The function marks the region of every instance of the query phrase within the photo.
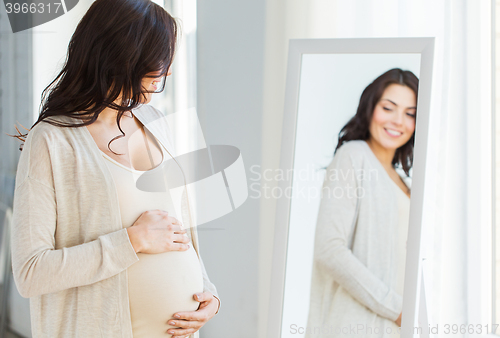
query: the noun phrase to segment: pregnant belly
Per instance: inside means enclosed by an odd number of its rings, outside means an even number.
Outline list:
[[[128,279],[128,287],[132,325],[134,338],[171,337],[164,332],[171,327],[167,322],[176,312],[185,311],[196,311],[200,303],[193,299],[193,294],[203,292],[203,278],[198,257],[192,246],[186,251],[175,251],[158,254],[138,254],[139,260],[127,269]]]

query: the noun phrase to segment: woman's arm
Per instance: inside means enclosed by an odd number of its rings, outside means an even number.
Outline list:
[[[91,284],[114,276],[139,260],[131,243],[126,228],[101,236],[94,241],[74,246],[55,250],[55,233],[57,221],[55,192],[52,188],[28,176],[16,189],[14,194],[13,223],[11,232],[12,254],[12,265],[15,282],[21,295],[26,298],[59,291],[74,287]],[[79,234],[65,234],[69,236]]]
[[[197,249],[197,252],[199,260],[203,278],[203,292],[208,292],[212,294],[216,298],[218,302],[218,307],[215,313],[216,314],[218,313],[220,306],[220,300],[215,286],[210,280],[206,271],[201,255],[199,248],[199,244],[196,227],[192,227],[191,224],[192,218],[191,220],[189,209],[189,200],[186,193],[186,187],[182,195],[183,200],[181,203],[186,207],[185,212],[185,216],[183,217],[188,223],[189,232],[187,230],[187,234],[189,238],[193,243]]]
[[[215,286],[209,279],[201,257],[201,254],[200,257],[200,263],[202,271],[204,283],[204,287],[203,291],[205,292],[209,292],[217,299],[218,303],[218,307],[216,312],[215,313],[216,315],[219,311],[220,307],[220,300]]]
[[[323,193],[319,210],[315,239],[315,261],[332,275],[337,283],[349,292],[354,298],[374,312],[381,316],[395,321],[401,313],[402,305],[402,297],[389,287],[369,270],[352,252],[348,247],[349,239],[354,228],[357,202],[355,189],[360,186],[355,175],[359,173],[355,170],[349,153],[358,149],[352,145],[346,144],[339,148],[333,162],[328,166],[323,186]],[[358,190],[359,195],[362,191]]]

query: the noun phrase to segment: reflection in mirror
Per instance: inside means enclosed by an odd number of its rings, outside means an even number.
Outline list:
[[[494,26],[496,31],[494,49],[494,63],[496,67],[493,75],[494,79],[495,96],[493,121],[495,121],[494,130],[494,142],[493,147],[495,152],[493,155],[494,160],[493,167],[495,180],[494,181],[494,201],[495,201],[493,217],[494,221],[493,226],[493,253],[492,280],[493,290],[492,312],[493,314],[492,323],[500,323],[500,66],[500,0],[496,0],[494,4],[495,15]],[[493,329],[492,333],[500,336],[500,329],[497,327]]]
[[[492,312],[493,314],[492,323],[500,323],[500,66],[500,0],[496,0],[494,4],[495,15],[494,26],[496,31],[494,49],[494,64],[496,64],[495,71],[493,75],[494,79],[495,96],[493,121],[495,121],[494,130],[494,142],[493,147],[495,152],[493,155],[494,160],[493,167],[495,180],[494,181],[494,203],[495,201],[493,217],[494,221],[493,226],[493,253],[492,280],[493,290]],[[500,336],[500,329],[497,327],[491,332]]]
[[[292,185],[292,192],[283,307],[282,337],[343,337],[351,335],[362,337],[398,337],[401,320],[409,214],[414,135],[417,111],[418,80],[420,69],[420,54],[304,54],[302,58]]]

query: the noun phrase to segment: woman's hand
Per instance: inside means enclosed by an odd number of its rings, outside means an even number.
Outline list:
[[[396,320],[395,322],[399,328],[400,327],[401,327],[402,314],[401,312],[399,316]]]
[[[177,329],[168,329],[167,333],[172,335],[172,338],[185,338],[197,331],[213,317],[217,311],[219,306],[219,301],[209,292],[203,292],[203,293],[194,295],[193,298],[200,302],[198,310],[189,312],[179,312],[174,314],[172,319],[168,321],[168,324],[177,327]]]
[[[181,223],[173,217],[168,216],[168,212],[160,210],[150,210],[141,214],[132,226],[127,229],[131,243],[137,253],[156,254],[171,251],[184,251],[189,249],[189,239],[185,231],[181,227]]]

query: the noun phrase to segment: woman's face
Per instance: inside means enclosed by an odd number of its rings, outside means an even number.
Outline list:
[[[163,78],[160,74],[160,72],[155,72],[157,73],[149,73],[148,76],[153,76],[151,77],[144,77],[142,81],[142,85],[145,91],[150,91],[143,94],[146,96],[146,102],[142,104],[148,104],[151,100],[153,92],[160,88]],[[167,76],[171,76],[171,72],[170,67],[167,73]]]
[[[389,149],[396,149],[406,144],[413,134],[415,127],[416,101],[415,93],[409,87],[397,84],[391,84],[386,88],[374,109],[371,123],[369,128],[370,134],[370,138],[378,143],[383,147]]]

